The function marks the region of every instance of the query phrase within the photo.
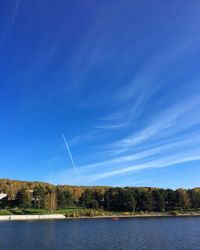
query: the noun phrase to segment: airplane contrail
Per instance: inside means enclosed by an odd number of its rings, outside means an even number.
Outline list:
[[[76,173],[77,175],[78,173],[78,171],[73,159],[72,155],[67,142],[65,137],[63,133],[62,136],[65,143],[69,156],[71,160],[73,166]]]
[[[20,3],[21,0],[16,0],[16,3],[14,7],[12,16],[11,17],[10,23],[9,23],[6,31],[1,37],[0,44],[0,48],[4,42],[9,34],[12,30],[17,14]]]
[[[20,3],[21,0],[16,0],[16,4],[14,10],[11,22],[10,27],[11,29],[13,27],[17,14]]]

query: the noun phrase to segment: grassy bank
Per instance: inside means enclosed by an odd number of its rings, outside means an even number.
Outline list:
[[[36,215],[53,214],[65,214],[70,213],[68,214],[78,213],[76,214],[81,213],[89,209],[79,208],[74,208],[58,209],[51,211],[50,211],[47,209],[21,209],[17,208],[15,209],[0,209],[0,215]]]
[[[3,215],[12,215],[13,214],[10,210],[6,209],[1,209],[0,212],[0,216]]]
[[[57,214],[62,214],[66,216],[67,217],[71,217],[92,216],[99,216],[110,215],[114,213],[104,211],[102,210],[98,210],[82,208],[78,207],[79,208],[74,208],[58,209],[51,211],[50,211],[47,209],[1,209],[0,211],[0,215],[38,215]]]
[[[137,216],[135,217],[158,216],[184,216],[200,215],[200,211],[193,210],[187,211],[180,211],[160,212],[113,212],[101,210],[89,209],[78,207],[74,208],[58,209],[57,210],[51,211],[44,209],[1,209],[0,212],[0,216],[3,215],[44,215],[61,214],[68,218],[72,218],[91,217],[100,217],[119,216],[132,217]]]

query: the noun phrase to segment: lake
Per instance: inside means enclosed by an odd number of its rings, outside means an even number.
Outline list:
[[[46,250],[91,249],[102,249],[140,249],[165,250],[180,249],[193,250],[200,249],[200,217],[166,217],[162,218],[126,218],[115,221],[111,219],[86,219],[43,221],[12,221],[0,222],[0,250]]]

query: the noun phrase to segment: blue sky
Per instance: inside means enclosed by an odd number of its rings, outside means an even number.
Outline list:
[[[98,1],[36,0],[32,1],[18,0],[9,0],[0,2],[0,153],[0,177],[5,178],[48,181],[57,184],[135,186],[153,186],[174,188],[199,186],[200,164],[200,60],[200,30],[199,1],[177,0],[173,1],[141,0]],[[74,169],[61,134],[66,137],[78,174]]]

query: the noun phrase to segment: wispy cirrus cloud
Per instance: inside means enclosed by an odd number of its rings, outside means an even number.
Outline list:
[[[181,155],[181,157],[176,156],[174,157],[167,157],[163,159],[160,160],[150,161],[144,164],[137,164],[122,168],[113,170],[113,171],[108,172],[99,174],[91,178],[91,181],[95,181],[95,180],[107,178],[112,176],[125,174],[139,170],[141,170],[149,168],[161,168],[171,166],[178,164],[187,162],[196,161],[200,160],[200,149],[195,155],[194,153],[188,156]]]
[[[65,178],[70,176],[70,181],[78,183],[92,183],[98,180],[107,179],[112,177],[121,175],[122,176],[137,171],[147,169],[161,168],[183,163],[188,162],[200,160],[200,147],[199,142],[200,140],[199,133],[193,133],[192,138],[189,136],[182,140],[179,140],[175,142],[161,145],[145,150],[141,150],[137,152],[130,154],[130,153],[120,157],[115,157],[111,159],[105,161],[101,161],[92,164],[79,166],[79,176],[74,176],[73,171],[69,170],[64,170],[58,173],[52,173],[47,177],[50,182],[53,175],[54,181],[58,179],[58,183],[62,179],[64,184],[66,180]]]
[[[200,122],[199,107],[200,103],[199,86],[199,74],[197,68],[198,63],[195,48],[199,51],[199,37],[194,32],[190,33],[190,25],[179,26],[186,18],[182,16],[178,19],[179,25],[175,22],[168,26],[168,16],[160,27],[158,32],[154,25],[143,24],[143,20],[131,29],[128,21],[123,19],[124,23],[113,30],[108,28],[110,24],[105,21],[108,16],[100,22],[99,11],[96,15],[94,24],[89,26],[78,51],[74,56],[72,75],[76,81],[79,91],[84,90],[89,86],[89,91],[85,91],[82,110],[92,110],[91,116],[86,116],[90,123],[90,129],[71,140],[77,148],[87,141],[85,155],[88,160],[79,165],[79,171],[83,182],[94,183],[98,180],[112,180],[115,176],[119,178],[140,170],[161,168],[193,161],[199,161],[200,139],[198,135]],[[146,33],[140,33],[145,25]],[[115,13],[112,18],[117,22],[116,18]],[[196,24],[191,18],[191,23]],[[104,28],[105,23],[109,24]],[[100,82],[97,87],[96,82]],[[88,151],[89,147],[93,149]]]
[[[183,43],[177,44],[171,48],[167,47],[164,49],[156,51],[156,54],[148,58],[140,69],[133,73],[127,72],[127,74],[132,75],[130,81],[125,78],[119,79],[122,87],[118,88],[112,94],[111,102],[111,106],[113,106],[114,111],[111,112],[104,116],[99,119],[99,124],[94,126],[101,129],[119,129],[124,128],[133,124],[137,120],[138,116],[143,115],[146,111],[146,106],[158,97],[158,93],[167,87],[171,82],[176,81],[176,76],[172,75],[166,74],[170,69],[170,68],[174,67],[175,62],[179,62],[183,56],[191,52],[191,47],[196,45],[198,41],[187,40]],[[192,82],[196,81],[191,78]],[[193,83],[189,83],[192,85],[196,85]]]
[[[199,93],[189,98],[185,98],[183,102],[173,105],[165,110],[151,121],[149,125],[140,131],[130,135],[112,144],[110,147],[125,149],[135,145],[140,144],[145,141],[153,137],[154,139],[159,136],[163,137],[163,133],[165,133],[165,137],[169,135],[184,129],[188,128],[197,123],[200,122],[200,116],[195,108],[198,107],[200,98]],[[194,112],[192,111],[195,110],[195,112],[189,121],[187,121],[188,116],[190,116],[190,112]]]

